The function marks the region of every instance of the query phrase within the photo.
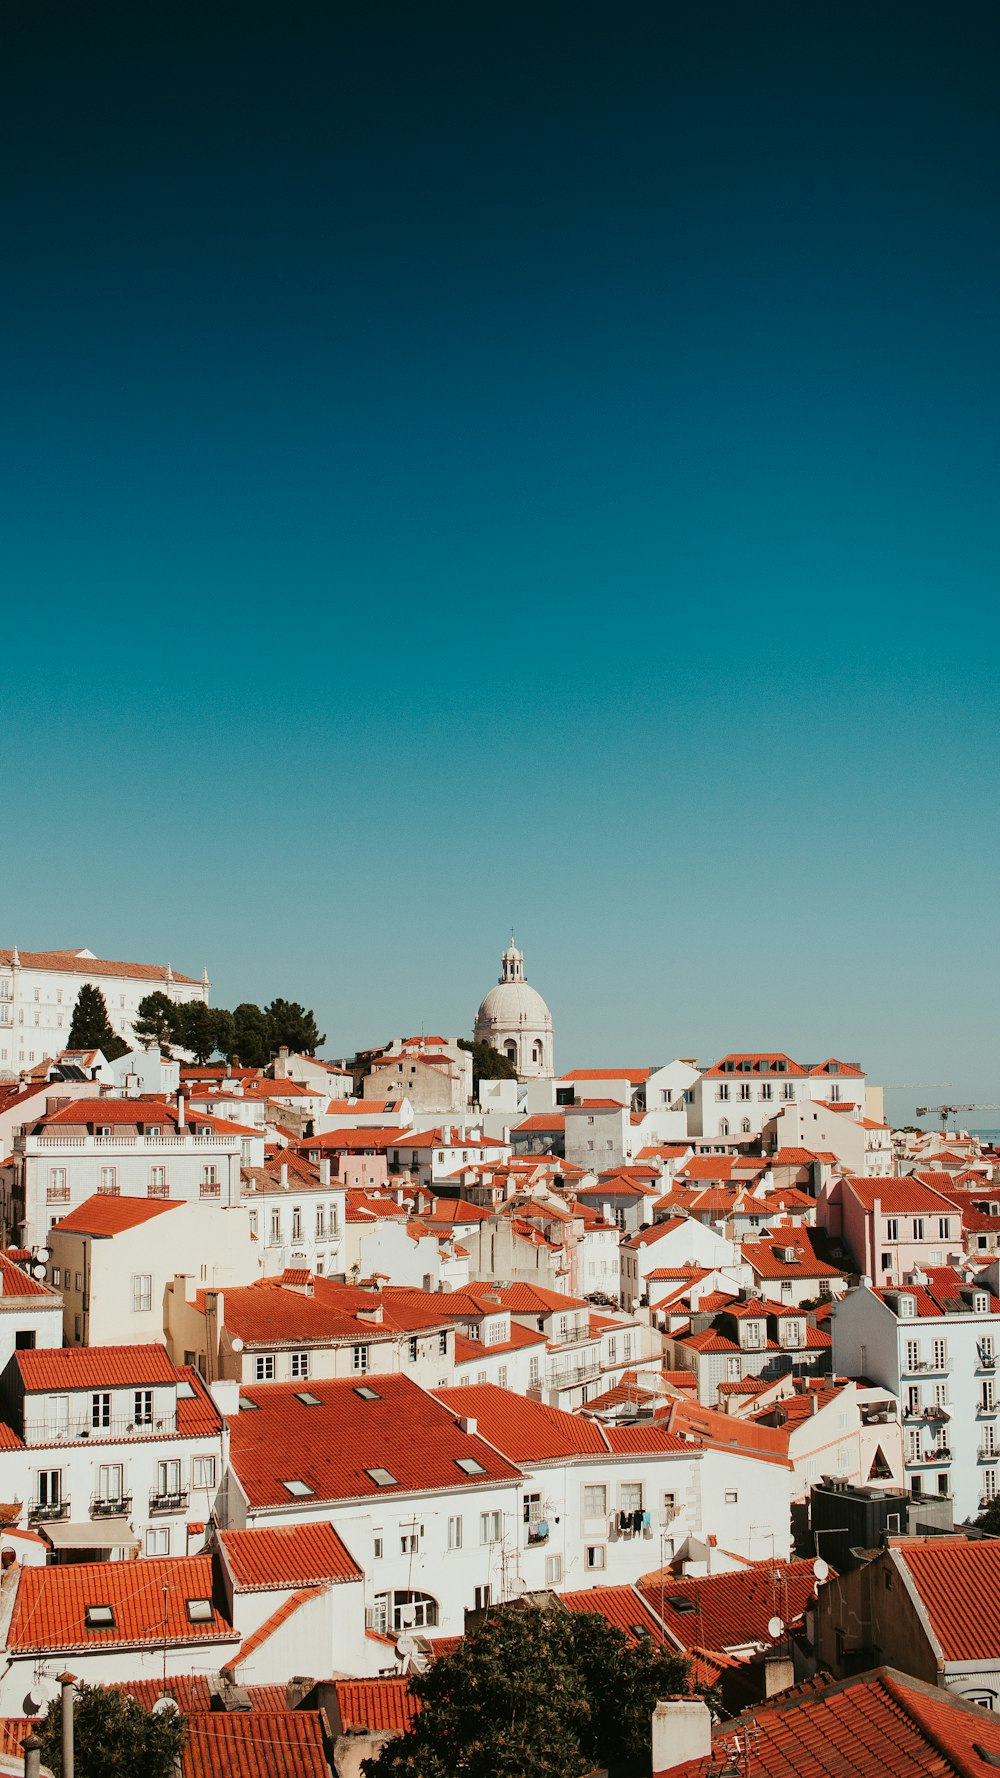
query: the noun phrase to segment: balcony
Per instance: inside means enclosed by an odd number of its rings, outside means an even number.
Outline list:
[[[66,1499],[58,1503],[47,1503],[37,1502],[30,1504],[28,1513],[29,1524],[33,1524],[61,1520],[68,1517],[70,1509],[70,1500]]]
[[[912,1362],[906,1361],[901,1365],[901,1374],[905,1376],[924,1375],[943,1375],[949,1373],[952,1368],[952,1359],[944,1357],[939,1360],[922,1358]]]
[[[906,1467],[910,1468],[918,1466],[947,1462],[951,1461],[951,1450],[946,1444],[933,1449],[925,1449],[916,1455],[908,1454],[906,1460]]]
[[[221,1184],[218,1182],[203,1182],[200,1185],[200,1195],[201,1199],[216,1199],[220,1197],[221,1193]]]
[[[164,1492],[154,1491],[149,1494],[149,1510],[151,1514],[158,1513],[168,1513],[186,1510],[188,1503],[188,1492],[186,1489],[175,1492]]]
[[[148,1198],[167,1198],[169,1195],[169,1185],[165,1182],[148,1184],[147,1193]]]
[[[70,1186],[66,1186],[51,1186],[46,1189],[46,1204],[68,1204],[71,1200]]]
[[[985,1400],[981,1398],[976,1405],[976,1418],[988,1418],[996,1415],[997,1411],[997,1404],[995,1398],[989,1398]]]
[[[131,1511],[132,1501],[132,1495],[123,1495],[116,1497],[109,1497],[96,1495],[91,1498],[90,1507],[90,1515],[92,1519],[114,1516],[125,1516]]]
[[[995,1441],[986,1440],[980,1443],[978,1451],[978,1462],[1000,1462],[1000,1452]]]
[[[164,1415],[150,1421],[113,1417],[104,1425],[95,1428],[89,1421],[85,1424],[70,1424],[38,1418],[25,1419],[24,1440],[27,1446],[48,1445],[76,1445],[88,1440],[92,1442],[112,1442],[123,1440],[164,1438],[177,1435],[176,1412],[170,1411]]]
[[[567,1388],[597,1377],[601,1374],[601,1365],[597,1362],[577,1366],[570,1369],[562,1369],[553,1373],[546,1378],[546,1386],[552,1388]]]

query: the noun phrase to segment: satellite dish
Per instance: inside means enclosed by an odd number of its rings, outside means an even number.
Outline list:
[[[54,1680],[42,1674],[34,1680],[31,1688],[25,1700],[30,1715],[40,1714],[47,1710],[49,1704],[60,1696],[61,1688]]]
[[[231,1345],[231,1350],[235,1353],[240,1353],[244,1348],[244,1343],[241,1337],[237,1335],[232,1338]]]
[[[780,1636],[785,1628],[783,1620],[780,1616],[775,1615],[770,1618],[768,1625],[768,1631],[772,1638],[776,1638]]]
[[[520,1597],[529,1591],[528,1583],[522,1576],[518,1575],[511,1584],[511,1591],[516,1597]]]
[[[826,1580],[829,1576],[830,1572],[829,1564],[821,1557],[817,1557],[814,1561],[812,1566],[814,1575],[817,1580],[821,1582]]]
[[[50,1250],[46,1247],[42,1247],[36,1250],[35,1256],[36,1260],[44,1264],[50,1259]]]
[[[40,1280],[44,1280],[46,1273],[46,1267],[42,1264],[37,1264],[32,1266],[31,1270],[34,1278]]]
[[[179,1708],[175,1698],[165,1695],[161,1695],[152,1706],[152,1713],[157,1715],[176,1714]]]
[[[416,1653],[417,1645],[413,1637],[407,1634],[401,1634],[395,1644],[395,1650],[398,1656],[404,1659]]]

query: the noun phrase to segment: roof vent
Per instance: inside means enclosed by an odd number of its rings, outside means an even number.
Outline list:
[[[460,1431],[470,1436],[477,1436],[478,1424],[477,1418],[469,1416],[459,1416],[458,1421],[458,1426]]]

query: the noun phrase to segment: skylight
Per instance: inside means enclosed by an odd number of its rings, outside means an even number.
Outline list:
[[[694,1612],[695,1608],[694,1602],[686,1596],[676,1596],[668,1599],[668,1603],[679,1613],[687,1613]]]
[[[378,1393],[368,1386],[364,1385],[355,1387],[354,1392],[362,1399],[368,1401],[378,1400],[382,1399]]]
[[[250,1410],[257,1411],[260,1405],[250,1398],[241,1396],[239,1398],[239,1410],[242,1411]]]
[[[284,1480],[282,1484],[291,1495],[298,1498],[313,1496],[314,1490],[301,1479],[296,1478],[289,1480]]]
[[[196,1392],[192,1384],[187,1379],[183,1379],[178,1382],[177,1389],[177,1400],[196,1399]]]
[[[310,1406],[322,1405],[319,1397],[308,1391],[303,1391],[299,1392],[295,1392],[297,1398],[303,1405]]]
[[[186,1600],[188,1620],[193,1624],[211,1622],[213,1618],[213,1608],[211,1600],[207,1598],[195,1598]]]
[[[469,1457],[460,1457],[455,1460],[458,1467],[464,1472],[469,1475],[486,1473],[485,1467],[476,1460]]]
[[[399,1485],[396,1478],[386,1469],[382,1467],[376,1467],[365,1470],[377,1487],[387,1487]]]
[[[115,1628],[114,1608],[108,1603],[88,1604],[85,1608],[85,1623],[88,1628]]]

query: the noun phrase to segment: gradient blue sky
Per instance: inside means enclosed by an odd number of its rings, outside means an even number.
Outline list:
[[[861,1059],[877,1079],[951,1081],[951,1097],[999,1101],[997,931],[1000,14],[994,4],[510,4],[61,5],[14,0],[3,16],[6,155],[0,565],[4,581],[2,943],[68,945],[210,971],[219,1003],[286,993],[315,1006],[334,1053],[411,1029],[467,1030],[513,922],[533,981],[552,1004],[560,1065],[715,1055],[743,1045]],[[894,1094],[897,1117],[925,1093]]]

